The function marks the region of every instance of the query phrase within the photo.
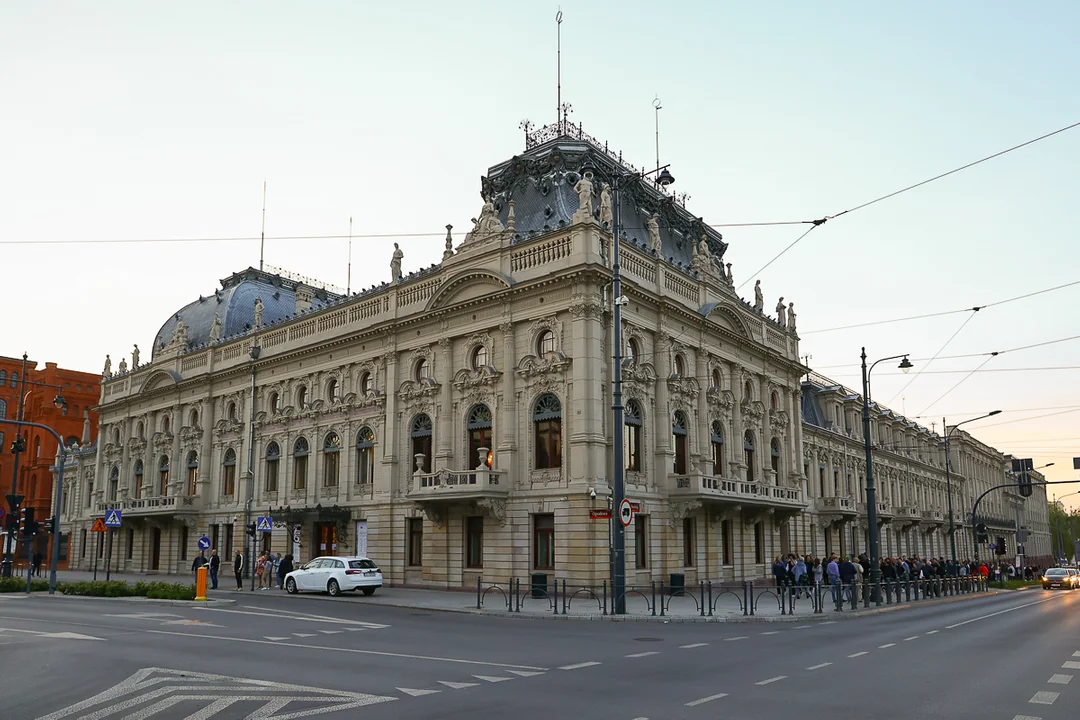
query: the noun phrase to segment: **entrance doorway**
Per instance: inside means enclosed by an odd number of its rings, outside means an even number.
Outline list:
[[[160,563],[161,543],[161,529],[156,527],[152,529],[152,541],[151,564],[151,570],[159,570]]]
[[[336,525],[333,523],[315,523],[314,529],[315,533],[315,551],[318,556],[337,556],[337,544]]]

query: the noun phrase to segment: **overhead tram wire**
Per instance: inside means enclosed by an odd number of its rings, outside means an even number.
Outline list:
[[[985,365],[992,360],[996,356],[992,355],[984,360],[978,367],[970,371],[961,379],[922,410],[918,413],[921,415],[930,409],[976,373],[982,370]]]
[[[95,239],[83,240],[8,240],[0,239],[0,245],[66,245],[172,243],[223,242],[248,242],[261,240],[327,240],[348,239],[350,235],[305,235],[303,236],[273,236],[262,238],[260,236],[246,237],[162,238]],[[380,233],[353,235],[352,239],[372,239],[430,237],[445,237],[445,232],[436,232],[432,233]]]
[[[949,338],[932,358],[925,363],[915,375],[909,379],[907,383],[885,404],[890,406],[894,400],[898,397],[916,380],[920,377],[929,366],[937,357],[957,336],[975,316],[978,310],[972,312],[964,322]]]

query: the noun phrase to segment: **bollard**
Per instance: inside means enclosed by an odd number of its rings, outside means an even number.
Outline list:
[[[196,574],[196,592],[195,601],[203,602],[207,601],[207,575],[208,569],[206,565],[198,567]]]
[[[749,615],[752,616],[755,614],[755,606],[756,604],[754,596],[754,589],[752,581],[748,581],[750,606],[749,609]]]
[[[477,578],[477,610],[481,609],[481,578],[479,575]]]
[[[606,616],[608,614],[607,609],[607,582],[605,578],[602,585],[603,589],[603,612],[602,614]]]
[[[704,605],[705,599],[704,582],[699,580],[699,589],[700,611],[700,616],[705,618],[705,607]]]
[[[709,606],[708,615],[711,617],[713,614],[712,584],[710,580],[707,584],[708,588],[708,600]]]
[[[651,583],[651,593],[652,597],[651,608],[651,615],[654,616],[656,615],[656,582],[654,579]]]
[[[660,614],[662,618],[665,614],[665,585],[663,579],[660,582]]]
[[[750,613],[748,612],[747,595],[747,590],[748,584],[746,580],[743,583],[744,598],[743,596],[743,606],[744,616],[746,616]]]

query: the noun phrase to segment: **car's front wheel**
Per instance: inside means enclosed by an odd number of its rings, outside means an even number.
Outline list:
[[[286,581],[286,591],[291,594],[297,594],[298,590],[295,579],[289,577]]]
[[[341,591],[340,587],[338,583],[335,579],[331,579],[328,583],[327,588],[328,593],[332,596],[336,597],[340,595]]]

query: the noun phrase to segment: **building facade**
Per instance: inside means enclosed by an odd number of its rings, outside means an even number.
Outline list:
[[[478,579],[542,574],[575,583],[598,584],[609,576],[612,432],[624,434],[627,497],[638,507],[626,540],[629,585],[684,575],[686,582],[762,577],[777,553],[809,550],[832,507],[808,493],[802,375],[794,312],[779,301],[775,318],[765,313],[759,288],[750,303],[737,295],[723,238],[657,183],[630,179],[616,197],[610,186],[615,176],[638,172],[576,126],[561,124],[528,134],[524,153],[491,168],[482,181],[483,208],[458,246],[448,231],[442,263],[405,275],[401,250],[390,258],[391,280],[352,296],[281,273],[247,269],[221,280],[221,288],[172,314],[157,334],[150,361],[104,380],[97,451],[75,460],[71,501],[63,516],[76,528],[74,562],[86,567],[94,556],[86,530],[109,508],[124,509],[111,566],[130,571],[188,572],[201,535],[226,555],[245,544],[244,526],[256,516],[271,516],[275,528],[258,542],[302,560],[324,554],[364,554],[378,560],[388,583],[472,588]],[[612,428],[612,216],[617,201],[624,231],[621,244],[624,428]]]

